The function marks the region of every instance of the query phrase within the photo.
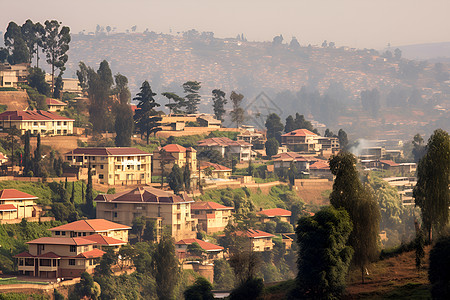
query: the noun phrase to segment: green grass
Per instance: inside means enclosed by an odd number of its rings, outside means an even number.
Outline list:
[[[0,281],[0,285],[5,285],[22,284],[33,284],[42,285],[46,285],[49,283],[47,282],[43,282],[29,281],[17,280],[17,278],[16,277],[13,277],[9,278],[1,278]]]
[[[425,284],[417,283],[409,283],[404,285],[395,287],[392,291],[380,293],[380,292],[367,293],[359,294],[359,299],[398,299],[413,300],[418,299],[416,300],[423,299],[431,299],[430,286]]]
[[[50,297],[46,295],[38,294],[34,294],[16,293],[4,293],[0,294],[0,300],[45,300],[50,299]]]

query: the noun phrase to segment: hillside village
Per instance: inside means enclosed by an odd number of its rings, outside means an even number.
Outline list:
[[[45,282],[67,295],[90,275],[100,278],[149,278],[150,253],[159,253],[158,246],[168,241],[174,251],[174,258],[188,284],[176,287],[179,294],[198,276],[204,276],[217,290],[230,291],[235,287],[232,271],[236,266],[236,253],[258,253],[260,268],[257,274],[267,282],[287,280],[296,277],[298,244],[295,231],[300,218],[312,218],[328,205],[337,174],[332,167],[333,159],[350,150],[363,185],[370,188],[381,213],[376,235],[381,248],[388,249],[410,241],[415,237],[420,210],[415,204],[413,190],[417,183],[418,162],[425,152],[425,143],[421,135],[397,134],[404,125],[422,129],[433,123],[421,124],[412,117],[413,124],[404,124],[380,135],[360,135],[348,121],[353,116],[342,114],[332,126],[340,129],[333,134],[330,123],[314,121],[311,115],[294,109],[282,119],[277,113],[268,113],[263,128],[246,122],[241,94],[230,97],[233,109],[218,105],[226,98],[205,96],[199,90],[201,85],[207,91],[219,88],[228,91],[257,88],[275,93],[296,89],[313,79],[311,61],[320,61],[320,80],[315,87],[323,94],[333,81],[343,83],[353,102],[363,91],[379,87],[392,88],[407,82],[392,75],[402,64],[401,59],[387,58],[370,50],[310,46],[298,48],[234,39],[217,39],[192,31],[177,36],[152,33],[103,35],[72,35],[66,74],[61,72],[58,81],[29,62],[16,64],[4,61],[0,66],[0,221],[2,227],[0,259],[1,279],[14,277],[28,284]],[[448,80],[439,82],[423,74],[432,72],[431,65],[423,65],[424,73],[408,85],[422,89],[421,99],[426,102],[439,94],[443,96],[430,112],[438,123],[449,115]],[[156,93],[176,86],[185,88],[183,97],[172,94],[165,96],[173,106],[154,100]],[[381,119],[362,116],[357,122],[377,127]],[[92,69],[101,59],[88,53],[101,53],[104,60],[97,71]],[[76,71],[80,74],[77,79],[63,77]],[[13,291],[8,285],[0,285],[0,292]],[[77,69],[78,61],[84,61],[86,69]],[[129,79],[117,72],[134,75]],[[389,209],[395,210],[395,221]],[[387,112],[384,121],[389,124]]]

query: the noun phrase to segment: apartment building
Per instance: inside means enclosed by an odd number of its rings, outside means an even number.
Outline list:
[[[99,249],[93,248],[97,242],[80,237],[76,237],[72,238],[68,237],[64,238],[52,237],[43,237],[27,242],[29,250],[16,255],[15,256],[19,273],[24,275],[45,278],[71,278],[78,277],[84,272],[92,273],[94,269],[105,252]]]
[[[217,259],[223,259],[223,254],[224,248],[220,246],[201,240],[194,238],[190,239],[183,239],[175,243],[176,252],[180,258],[186,258],[184,257],[195,256],[199,253],[193,253],[189,251],[188,247],[194,243],[197,243],[204,252],[199,255],[209,261],[213,261]]]
[[[233,156],[237,157],[241,161],[248,161],[252,155],[252,144],[248,143],[243,140],[234,141],[226,137],[218,137],[214,138],[209,138],[198,142],[198,148],[202,150],[214,150],[219,152],[223,156],[221,157],[228,156]]]
[[[290,223],[290,220],[292,213],[291,211],[279,208],[275,208],[271,209],[262,209],[256,213],[260,218],[263,223],[265,222],[272,221],[277,217],[280,218],[281,221],[285,222]]]
[[[63,238],[68,237],[88,237],[92,235],[98,235],[106,237],[111,238],[117,239],[126,243],[128,242],[128,233],[131,228],[130,226],[120,224],[103,219],[90,219],[86,220],[80,220],[59,226],[49,229],[52,233],[52,237],[59,237]]]
[[[217,179],[229,179],[229,178],[232,174],[232,169],[229,168],[222,165],[205,161],[200,161],[200,169],[202,178]]]
[[[197,220],[191,217],[191,205],[194,201],[186,195],[176,195],[172,193],[151,187],[140,187],[120,193],[114,194],[100,194],[95,198],[96,204],[97,217],[131,226],[134,219],[140,217],[157,220],[157,228],[159,232],[165,227],[170,230],[175,240],[187,238],[195,238],[196,234]]]
[[[237,236],[240,236],[248,238],[248,245],[249,249],[253,249],[251,250],[257,252],[271,251],[273,248],[274,242],[273,244],[272,238],[276,236],[275,235],[258,230],[252,229],[247,229],[249,230],[242,232],[243,231],[236,232]]]
[[[154,151],[152,161],[152,174],[159,177],[162,173],[162,169],[161,160],[166,164],[164,166],[166,174],[169,174],[172,168],[175,164],[182,168],[188,165],[193,174],[197,169],[197,163],[196,150],[191,147],[186,148],[177,144],[169,144],[161,148],[161,147]]]
[[[0,114],[0,129],[4,130],[15,127],[20,130],[22,134],[29,130],[32,134],[65,135],[73,134],[73,126],[74,120],[69,118],[63,117],[54,113],[46,111],[36,110],[38,111],[6,111]]]
[[[27,81],[29,63],[26,63],[17,64],[13,65],[0,63],[0,87],[12,87],[17,88],[19,83],[26,83]]]
[[[89,163],[98,179],[98,183],[112,185],[147,184],[151,183],[151,154],[136,148],[128,147],[87,147],[85,148],[77,148],[65,154],[65,161],[74,167],[89,168]]]
[[[319,139],[320,137],[316,134],[306,129],[298,129],[282,135],[281,138],[281,144],[287,146],[291,151],[298,152],[319,152],[322,148],[322,144],[319,143]]]
[[[198,220],[198,225],[200,229],[208,233],[212,233],[216,232],[223,231],[225,227],[231,219],[232,215],[233,207],[228,207],[215,202],[204,202],[198,201],[191,204],[192,217]]]
[[[35,204],[34,200],[38,199],[38,197],[19,191],[15,189],[4,189],[0,191],[0,223],[7,223],[11,222],[13,223],[20,220],[24,218],[37,217],[38,212]]]
[[[46,98],[46,102],[48,109],[48,111],[52,112],[56,112],[64,110],[67,105],[68,104],[64,102],[56,99],[50,98]]]

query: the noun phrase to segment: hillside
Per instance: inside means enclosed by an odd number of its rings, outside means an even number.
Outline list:
[[[5,105],[7,106],[7,110],[25,110],[27,109],[29,105],[28,103],[29,99],[28,95],[26,91],[0,91],[0,103],[1,105]]]
[[[128,77],[131,91],[134,96],[144,80],[148,80],[156,93],[171,91],[183,95],[181,84],[189,80],[196,80],[202,82],[200,112],[211,112],[211,89],[219,88],[229,94],[233,89],[245,95],[244,105],[247,115],[247,122],[263,127],[266,115],[275,111],[284,119],[290,114],[298,112],[333,129],[344,128],[350,135],[384,139],[395,138],[409,140],[417,132],[427,135],[437,127],[450,128],[450,122],[447,116],[450,109],[450,86],[445,80],[449,65],[436,66],[432,63],[402,59],[391,54],[379,53],[375,50],[297,45],[285,40],[281,43],[263,42],[252,42],[239,39],[224,39],[214,38],[213,33],[201,33],[193,30],[175,35],[158,34],[153,32],[125,34],[73,35],[65,76],[75,76],[79,60],[96,69],[103,59],[107,59],[114,74],[120,73]],[[361,106],[361,91],[375,89],[379,90],[379,96],[369,108]],[[164,105],[166,99],[159,95],[156,100]],[[232,125],[227,120],[224,125]]]

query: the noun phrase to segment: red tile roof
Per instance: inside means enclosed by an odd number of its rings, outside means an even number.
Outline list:
[[[92,249],[94,250],[84,252],[77,255],[76,257],[79,258],[98,258],[103,256],[106,252],[99,249]]]
[[[17,211],[17,208],[12,204],[4,204],[0,205],[0,211]]]
[[[245,235],[250,238],[261,238],[270,237],[274,237],[275,235],[265,232],[259,230],[251,229],[246,230],[248,231],[242,232],[237,232],[238,235]]]
[[[47,105],[60,106],[67,106],[67,103],[61,101],[56,99],[50,98],[46,98],[46,103]]]
[[[13,256],[16,258],[26,258],[35,257],[27,251],[23,251],[25,252],[22,252],[16,255]]]
[[[62,257],[58,255],[53,252],[47,252],[47,253],[40,255],[36,256],[38,257],[43,258],[58,258]]]
[[[385,164],[391,167],[395,167],[400,165],[391,160],[380,160],[380,163]]]
[[[15,189],[4,189],[0,191],[0,199],[3,200],[9,200],[26,199],[31,200],[38,199],[38,197],[20,191]]]
[[[251,146],[253,145],[249,143],[241,140],[237,141],[234,141],[226,137],[217,137],[215,138],[211,138],[199,141],[197,146],[225,146],[223,147],[232,146]]]
[[[27,242],[27,244],[39,244],[60,245],[86,245],[95,244],[95,242],[80,237],[72,238],[47,237],[42,237],[37,239]]]
[[[184,239],[177,242],[176,245],[190,245],[194,243],[195,242],[197,242],[203,250],[208,251],[223,251],[224,248],[220,246],[207,242],[197,239],[193,238],[191,239]]]
[[[184,147],[180,145],[176,144],[169,144],[163,147],[163,148],[166,152],[173,153],[178,153],[182,152],[185,153],[187,149]]]
[[[207,168],[210,167],[214,170],[221,171],[231,171],[231,169],[227,167],[223,166],[219,164],[209,162],[205,161],[200,161],[200,169],[202,170]]]
[[[127,243],[121,240],[106,236],[105,236],[98,234],[92,234],[94,235],[89,235],[82,238],[84,238],[93,241],[100,245],[110,246],[123,245],[127,244]]]
[[[321,160],[319,160],[311,164],[309,168],[314,170],[314,169],[318,170],[320,169],[325,170],[329,170],[329,165],[327,161]]]
[[[292,212],[291,211],[279,208],[275,208],[271,209],[267,209],[263,210],[257,212],[257,214],[264,215],[268,217],[283,216],[289,216],[289,218],[292,214]]]
[[[142,155],[151,155],[151,154],[139,149],[131,147],[86,147],[82,148],[77,148],[65,154],[66,155],[80,155],[101,156],[119,156]]]
[[[214,202],[207,202],[197,201],[191,204],[191,210],[230,210],[235,209],[232,207],[227,207],[218,203]]]
[[[311,136],[316,136],[318,135],[306,129],[298,129],[293,131],[292,131],[282,135],[283,136],[308,136],[313,135]]]
[[[154,188],[145,186],[146,187],[138,187],[132,190],[126,191],[121,193],[113,194],[99,194],[94,200],[98,202],[114,202],[137,203],[171,203],[194,202],[191,198],[186,195],[179,196],[169,192]]]
[[[35,111],[6,111],[0,114],[0,120],[8,121],[11,120],[16,120],[20,121],[27,120],[46,121],[53,120],[70,121],[74,121],[73,119],[67,118],[51,112],[39,110]]]
[[[87,220],[80,220],[63,225],[59,226],[49,229],[51,231],[67,231],[88,232],[104,232],[112,230],[127,230],[131,229],[131,227],[113,222],[103,219],[89,219]]]
[[[282,153],[272,156],[272,160],[275,161],[306,161],[304,162],[308,161],[305,157],[297,153],[293,152],[284,152],[286,153]]]

